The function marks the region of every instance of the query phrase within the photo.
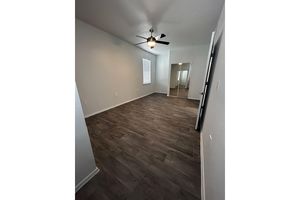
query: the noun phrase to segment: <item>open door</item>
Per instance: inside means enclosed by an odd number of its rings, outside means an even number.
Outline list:
[[[204,117],[204,110],[206,105],[208,94],[209,85],[210,81],[211,73],[211,68],[214,52],[214,40],[215,32],[212,32],[211,38],[208,55],[206,69],[206,76],[204,80],[203,87],[203,89],[201,93],[200,102],[198,110],[196,123],[195,128],[197,130],[201,131],[203,123]]]

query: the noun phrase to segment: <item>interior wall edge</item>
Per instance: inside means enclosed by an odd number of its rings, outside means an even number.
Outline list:
[[[101,171],[100,170],[97,166],[93,171],[79,182],[75,187],[75,192],[79,191],[85,184],[89,182],[89,180],[90,180]]]
[[[76,20],[78,20],[91,26],[101,31],[106,33],[107,34],[112,35],[114,37],[119,38],[117,39],[121,40],[126,43],[138,49],[147,53],[149,53],[153,55],[154,56],[160,56],[157,54],[152,53],[154,52],[146,51],[145,49],[141,48],[140,47],[135,45],[124,39],[119,37],[119,36],[116,35],[106,31],[103,29],[95,25],[88,22],[87,21],[87,20],[82,19],[76,16],[75,19]]]
[[[201,199],[204,200],[205,200],[205,181],[204,160],[204,151],[203,144],[204,146],[203,139],[203,135],[204,134],[200,133],[200,161],[201,165],[200,163],[201,177]]]

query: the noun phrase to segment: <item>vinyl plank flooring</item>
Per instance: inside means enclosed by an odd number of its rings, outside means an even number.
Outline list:
[[[137,200],[159,200],[170,199],[191,200],[200,199],[200,159],[199,155],[200,147],[200,140],[199,133],[194,128],[199,101],[169,97],[165,95],[156,93],[140,99],[130,102],[109,110],[87,118],[86,122],[88,129],[96,162],[100,172],[88,183],[76,193],[76,200],[92,200],[96,199],[113,200],[118,199]]]

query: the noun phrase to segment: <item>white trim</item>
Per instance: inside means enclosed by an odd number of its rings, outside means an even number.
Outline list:
[[[167,95],[167,92],[156,91],[156,92],[153,93],[163,94]]]
[[[84,178],[75,186],[75,190],[76,192],[80,189],[90,180],[97,174],[100,170],[96,167],[89,175]]]
[[[176,96],[170,95],[167,97],[178,98],[185,99],[194,100],[198,100],[199,102],[200,99],[187,97]]]
[[[204,144],[202,135],[204,134],[202,133],[200,133],[200,159],[201,173],[200,171],[201,175],[201,200],[205,200],[205,181],[204,160],[204,151],[203,151],[204,149],[203,144]]]
[[[200,98],[194,98],[188,97],[188,99],[192,100],[196,100],[200,101]]]
[[[150,95],[156,92],[151,92],[151,93],[144,95],[141,96],[130,100],[124,102],[113,106],[109,107],[93,113],[91,114],[85,115],[85,118],[91,117],[92,116],[103,112],[119,106],[130,102],[136,100]]]

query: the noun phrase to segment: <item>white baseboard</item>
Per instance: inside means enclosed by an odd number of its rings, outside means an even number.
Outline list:
[[[80,189],[90,180],[97,174],[100,170],[96,167],[90,174],[83,179],[75,186],[75,190],[76,192]]]
[[[201,200],[205,200],[205,180],[204,165],[204,159],[203,144],[203,136],[202,138],[203,133],[200,133],[200,157],[201,173]]]
[[[201,99],[188,97],[188,99],[193,100],[198,100],[199,101]]]
[[[145,95],[143,95],[139,97],[129,100],[113,106],[109,107],[93,113],[91,114],[85,115],[85,118],[91,117],[92,116],[103,112],[119,106],[130,102],[150,95],[156,92],[152,92],[150,93],[149,93]]]
[[[167,95],[167,92],[156,91],[156,92],[153,93],[163,94]]]

